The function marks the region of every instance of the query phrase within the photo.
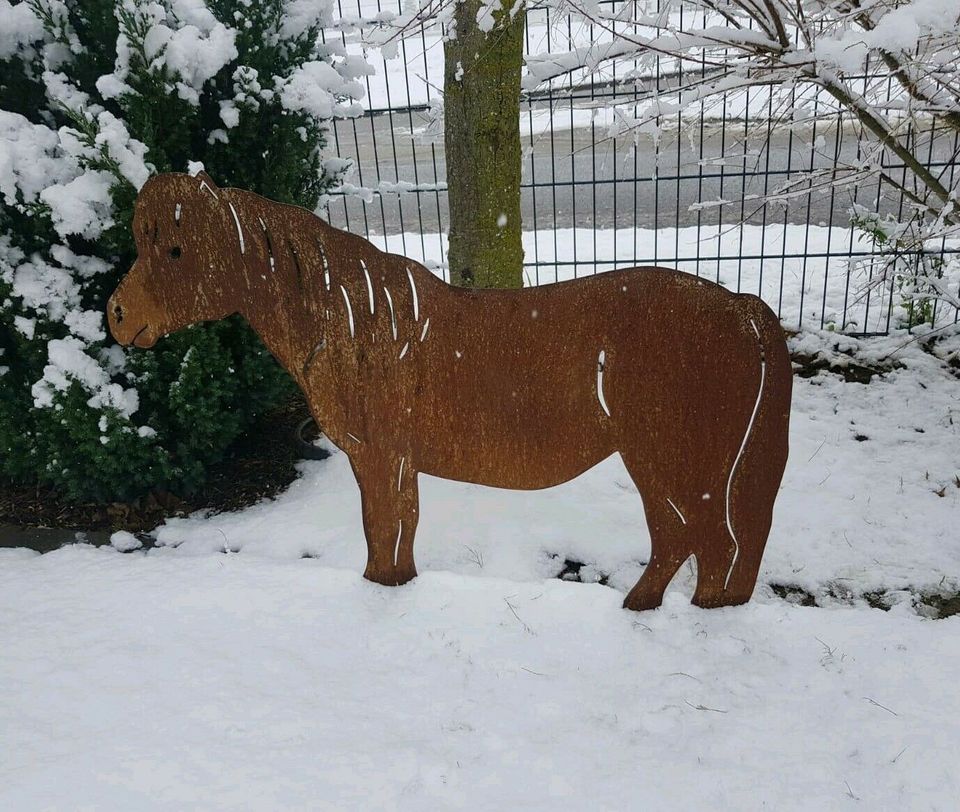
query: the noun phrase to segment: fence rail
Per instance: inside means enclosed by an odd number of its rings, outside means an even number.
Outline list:
[[[780,201],[763,200],[777,185],[810,172],[854,164],[864,148],[840,110],[805,127],[778,123],[772,94],[764,89],[735,92],[699,106],[698,111],[659,118],[652,129],[611,134],[611,104],[637,104],[678,78],[678,66],[658,57],[654,74],[639,75],[638,61],[615,62],[601,79],[572,74],[522,98],[520,127],[525,149],[521,193],[527,283],[540,284],[619,267],[654,264],[675,267],[763,297],[789,328],[827,327],[853,334],[887,333],[898,299],[896,278],[879,287],[870,284],[874,247],[851,227],[849,211],[855,204],[883,214],[902,215],[907,200],[874,182],[840,192],[834,184]],[[367,109],[363,117],[334,123],[331,148],[355,166],[348,184],[326,202],[326,215],[333,224],[361,234],[389,249],[422,260],[445,276],[448,212],[441,112],[443,61],[441,34],[422,28],[400,42],[398,56],[390,61],[368,52],[378,72],[367,80]],[[546,7],[527,10],[526,52],[564,52],[604,34]],[[930,130],[909,135],[925,152],[925,163],[953,186],[958,136],[930,125]],[[386,10],[402,12],[402,0],[338,0],[340,15],[365,18]],[[340,31],[327,31],[352,52],[360,46]],[[865,74],[862,87],[877,93],[877,77]],[[906,175],[906,167],[891,159],[883,168]],[[940,310],[935,319],[957,321],[957,313]],[[937,248],[942,258],[960,250],[944,244]],[[819,114],[820,99],[802,99]],[[895,93],[888,80],[885,93]]]

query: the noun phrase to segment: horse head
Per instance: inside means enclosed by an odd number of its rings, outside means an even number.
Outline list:
[[[238,277],[244,260],[234,241],[228,238],[234,227],[232,209],[225,194],[205,172],[196,176],[174,173],[158,175],[148,180],[137,197],[132,222],[138,257],[108,301],[107,309],[110,332],[120,344],[147,348],[153,346],[158,338],[194,323],[221,319],[238,311],[243,282]]]

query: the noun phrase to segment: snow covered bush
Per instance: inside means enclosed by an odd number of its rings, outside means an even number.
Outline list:
[[[329,118],[356,114],[362,89],[355,79],[367,66],[317,39],[330,7],[329,0],[34,0],[12,4],[0,0],[0,476],[12,482],[49,484],[72,499],[126,499],[156,487],[186,491],[202,482],[206,466],[220,457],[228,444],[289,386],[284,374],[245,325],[238,320],[199,326],[165,339],[150,354],[124,350],[111,342],[105,330],[105,300],[135,257],[129,226],[136,192],[152,173],[204,167],[219,181],[312,209],[336,176],[321,160]]]

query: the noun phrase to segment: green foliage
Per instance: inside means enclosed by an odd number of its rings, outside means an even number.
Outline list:
[[[880,252],[884,265],[883,274],[892,273],[895,277],[895,284],[900,296],[900,304],[903,309],[904,325],[909,328],[921,324],[933,324],[937,299],[937,291],[933,281],[943,279],[945,266],[942,255],[920,250],[921,244],[913,230],[913,223],[901,223],[890,217],[886,217],[858,206],[851,213],[851,222],[854,228],[862,232]]]
[[[0,63],[0,109],[74,138],[74,158],[85,173],[107,173],[112,179],[108,214],[94,236],[60,235],[50,206],[39,197],[0,198],[0,454],[0,476],[15,483],[52,485],[71,500],[125,500],[159,487],[184,494],[202,484],[207,469],[252,421],[293,386],[251,330],[239,318],[196,326],[161,340],[152,351],[122,351],[107,337],[84,341],[84,351],[116,392],[135,392],[139,406],[133,411],[92,393],[91,385],[71,378],[59,384],[49,371],[51,341],[77,341],[70,325],[49,306],[30,304],[12,281],[28,264],[71,274],[75,311],[104,313],[107,298],[136,256],[129,226],[137,190],[126,165],[103,133],[104,113],[123,123],[133,144],[142,143],[150,172],[185,171],[189,161],[200,161],[219,183],[251,189],[274,199],[313,208],[334,179],[322,170],[323,122],[305,112],[285,109],[274,86],[304,62],[319,59],[316,24],[293,36],[281,33],[286,1],[209,0],[207,6],[217,20],[235,31],[236,56],[205,82],[192,101],[177,91],[179,76],[151,52],[146,39],[160,7],[144,0],[30,0],[30,6],[43,23],[47,38]],[[50,74],[59,70],[90,103],[72,103],[50,91]],[[123,92],[102,93],[97,80],[113,76]],[[169,4],[162,8],[166,26],[180,26]],[[48,403],[36,390],[47,377]],[[97,273],[80,270],[87,261],[99,263]],[[67,262],[56,251],[65,249],[80,260]]]
[[[6,438],[19,458],[18,464],[44,468],[37,476],[57,483],[69,499],[128,500],[158,486],[186,491],[203,483],[207,466],[221,458],[225,448],[248,424],[251,417],[270,405],[284,389],[285,379],[276,374],[276,367],[252,332],[236,320],[190,328],[169,338],[161,351],[134,355],[127,369],[137,380],[141,412],[150,415],[152,424],[163,428],[163,434],[135,428],[113,408],[97,412],[85,406],[89,395],[76,382],[58,399],[54,408],[37,410],[34,432],[21,440]]]

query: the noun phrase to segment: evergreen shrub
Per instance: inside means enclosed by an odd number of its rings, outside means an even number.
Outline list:
[[[13,4],[0,0],[0,477],[8,482],[50,485],[71,500],[126,500],[156,488],[184,494],[202,484],[206,470],[251,422],[293,385],[240,318],[193,327],[162,340],[150,351],[120,348],[106,335],[105,301],[135,258],[130,224],[136,191],[152,173],[204,168],[223,186],[237,186],[311,209],[338,178],[343,162],[323,159],[328,122],[333,117],[357,114],[363,61],[321,41],[320,32],[330,13],[329,0],[32,0]]]

